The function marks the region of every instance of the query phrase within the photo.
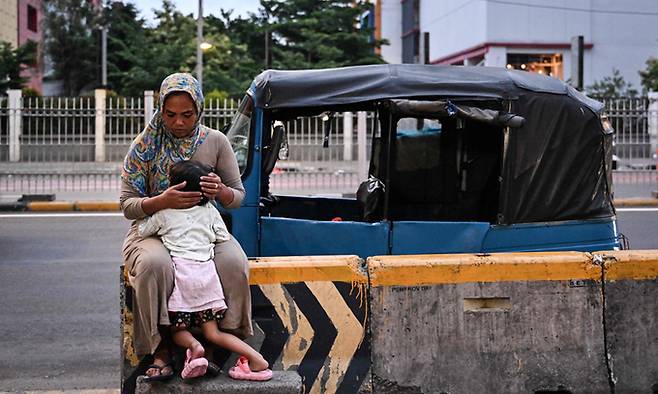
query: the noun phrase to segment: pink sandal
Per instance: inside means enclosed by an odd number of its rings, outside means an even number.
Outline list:
[[[240,356],[237,361],[234,367],[233,367],[228,371],[228,375],[232,378],[238,380],[265,381],[270,380],[273,374],[270,369],[266,369],[261,371],[255,372],[251,370],[248,364],[248,359],[244,356]]]
[[[181,377],[184,379],[187,379],[199,377],[205,375],[208,365],[208,360],[202,357],[194,359],[191,359],[192,355],[191,351],[188,349],[186,353],[187,358],[184,364],[184,367],[181,373]]]

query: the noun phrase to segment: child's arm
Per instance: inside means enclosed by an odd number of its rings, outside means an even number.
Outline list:
[[[157,214],[161,211],[159,211],[154,214],[143,219],[137,220],[138,233],[141,237],[145,237],[157,234],[160,229],[162,224],[160,220],[161,215]]]
[[[215,242],[222,242],[230,240],[230,235],[222,218],[218,210],[210,204],[208,204],[210,208],[210,213],[212,228],[215,234],[216,238]]]

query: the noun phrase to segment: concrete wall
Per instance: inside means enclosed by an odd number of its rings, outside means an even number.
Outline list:
[[[17,13],[18,9],[17,4],[17,0],[2,0],[0,8],[0,41],[8,42],[15,47],[18,41],[18,24]]]
[[[381,47],[381,56],[389,63],[400,64],[402,61],[402,44],[401,39],[402,31],[402,14],[399,0],[379,0],[377,4],[381,11],[381,38],[386,40],[390,43]]]
[[[430,32],[430,60],[432,60],[446,56],[480,45],[487,41],[487,11],[488,3],[481,1],[460,0],[448,1],[426,1],[420,0],[420,32]]]

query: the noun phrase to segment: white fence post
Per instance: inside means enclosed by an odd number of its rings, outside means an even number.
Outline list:
[[[357,118],[357,162],[358,168],[357,172],[359,181],[367,180],[368,172],[366,156],[366,142],[367,120],[367,113],[363,111],[359,111]]]
[[[105,162],[105,145],[106,123],[106,89],[96,89],[95,92],[95,162]]]
[[[352,161],[353,131],[353,116],[352,112],[344,112],[343,115],[343,147],[344,145],[343,154],[343,161]]]
[[[16,162],[20,161],[20,137],[22,129],[22,91],[20,90],[11,89],[7,91],[8,95],[9,123],[9,162]]]
[[[154,91],[150,90],[146,90],[148,91],[144,91],[144,118],[145,122],[144,127],[148,126],[149,123],[153,116],[154,110]]]
[[[648,93],[649,104],[647,118],[648,116],[648,132],[650,140],[651,148],[651,154],[658,154],[658,92],[652,92],[654,91]]]

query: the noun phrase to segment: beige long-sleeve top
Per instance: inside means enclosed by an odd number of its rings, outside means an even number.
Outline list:
[[[225,207],[228,208],[236,208],[240,206],[245,196],[245,191],[242,183],[238,166],[234,153],[226,136],[222,133],[216,130],[211,129],[208,135],[202,144],[197,149],[191,159],[198,161],[215,168],[215,173],[220,177],[222,182],[231,189],[234,195],[233,201]],[[120,198],[120,206],[123,213],[126,218],[132,220],[142,219],[147,216],[142,207],[142,201],[148,198],[140,195],[127,180],[122,180],[122,184]]]

